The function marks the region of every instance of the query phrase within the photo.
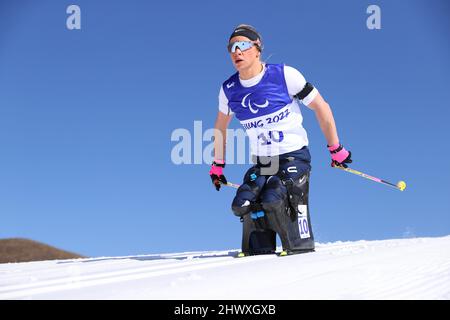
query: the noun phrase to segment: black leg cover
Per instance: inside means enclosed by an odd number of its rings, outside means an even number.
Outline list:
[[[250,255],[271,253],[275,252],[276,246],[276,234],[279,234],[283,249],[290,254],[300,253],[314,251],[314,239],[311,226],[308,203],[309,181],[309,171],[303,175],[294,179],[282,180],[276,176],[269,177],[260,197],[262,211],[257,214],[248,214],[243,217],[243,228],[242,251]]]

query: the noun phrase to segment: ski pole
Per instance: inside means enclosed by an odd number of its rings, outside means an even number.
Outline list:
[[[349,168],[345,168],[342,166],[335,165],[334,167],[345,171],[362,177],[379,183],[393,187],[401,191],[404,191],[406,187],[406,183],[404,181],[400,181],[396,184],[371,176],[356,170]]]
[[[227,182],[226,184],[222,182],[220,182],[221,184],[229,187],[236,188],[236,189],[240,187],[240,186],[239,184],[235,184],[230,182]]]

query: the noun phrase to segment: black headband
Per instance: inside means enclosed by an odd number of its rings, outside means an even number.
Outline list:
[[[238,36],[244,36],[253,41],[260,39],[260,37],[258,33],[250,29],[243,27],[239,27],[234,30],[229,39],[230,41],[231,39],[232,38]]]

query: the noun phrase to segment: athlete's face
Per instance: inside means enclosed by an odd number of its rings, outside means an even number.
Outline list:
[[[230,52],[231,59],[235,68],[239,71],[244,70],[259,62],[260,53],[256,45],[242,52],[239,48],[236,48],[235,52]],[[252,41],[248,38],[243,36],[237,36],[230,39],[230,43],[240,41]]]

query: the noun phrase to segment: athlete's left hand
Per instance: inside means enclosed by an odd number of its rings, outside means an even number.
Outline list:
[[[331,146],[327,146],[329,151],[330,151],[332,159],[331,165],[332,167],[337,166],[341,166],[345,168],[348,168],[347,163],[352,163],[351,156],[351,152],[346,150],[340,143]]]

